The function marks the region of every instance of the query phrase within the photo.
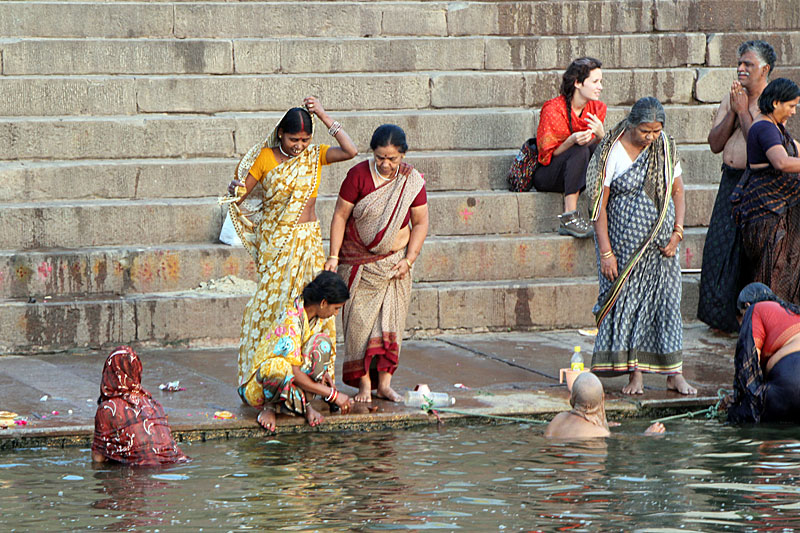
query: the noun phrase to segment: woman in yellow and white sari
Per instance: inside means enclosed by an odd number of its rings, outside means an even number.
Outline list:
[[[250,149],[238,164],[234,180],[228,190],[237,198],[230,204],[230,217],[242,242],[255,261],[258,275],[258,288],[245,309],[240,340],[238,377],[240,386],[250,370],[259,343],[279,314],[323,268],[325,260],[320,227],[315,211],[315,206],[322,166],[351,159],[357,155],[357,149],[341,125],[330,117],[316,98],[308,97],[304,99],[305,108],[291,108],[267,138]],[[311,144],[313,129],[312,113],[321,120],[338,143],[338,147]],[[336,339],[334,318],[330,318],[319,328],[332,339]],[[333,376],[333,363],[329,370]]]

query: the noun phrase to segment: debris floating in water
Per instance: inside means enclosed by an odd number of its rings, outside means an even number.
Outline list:
[[[40,402],[44,402],[48,400],[49,396],[50,395],[44,394],[39,400]]]

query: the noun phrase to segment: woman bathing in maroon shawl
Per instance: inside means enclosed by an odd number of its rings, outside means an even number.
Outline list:
[[[163,407],[141,385],[142,364],[136,353],[129,346],[120,346],[111,353],[104,364],[95,422],[95,432],[92,447],[92,460],[98,462],[110,460],[129,465],[144,466],[153,466],[187,461],[188,459],[177,446],[172,436]]]

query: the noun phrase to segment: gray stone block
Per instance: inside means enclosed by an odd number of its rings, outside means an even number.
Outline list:
[[[655,31],[740,31],[748,29],[758,30],[764,28],[758,0],[655,0],[653,8]]]
[[[199,73],[220,74],[233,72],[232,43],[228,41],[214,40],[150,40],[84,39],[30,40],[26,39],[2,45],[3,55],[3,73],[7,75],[96,74],[170,74]],[[106,79],[105,83],[114,83]]]
[[[221,227],[223,213],[215,198],[203,200],[150,200],[146,202],[128,201],[91,201],[64,203],[7,204],[0,212],[0,249],[14,249],[63,248],[110,245],[153,245],[169,243],[216,242]]]
[[[432,74],[431,79],[431,107],[445,108],[464,107],[468,108],[522,106],[526,104],[526,97],[522,73],[510,72],[512,73],[464,73]]]
[[[318,4],[309,2],[304,4],[258,3],[230,3],[174,4],[175,18],[174,35],[179,38],[222,38],[226,39],[243,37],[252,38],[273,37],[359,37],[380,35],[382,14],[380,7],[367,4]]]
[[[442,2],[409,3],[401,4],[385,3],[374,6],[381,8],[381,35],[385,36],[400,35],[436,36],[446,36],[448,32],[446,15],[447,9],[447,4]]]
[[[707,144],[697,145],[684,144],[679,146],[679,155],[682,165],[684,182],[688,184],[705,184],[718,185],[721,177],[721,170],[722,158],[721,154],[713,154]]]
[[[626,35],[563,37],[519,37],[486,39],[486,70],[563,70],[573,58],[589,55],[601,58],[605,67],[610,69],[631,68],[655,68],[678,67],[704,63],[706,43],[704,35],[699,33],[678,34]]]
[[[45,77],[0,77],[0,91],[4,96],[0,101],[0,115],[8,117],[18,116],[83,115],[97,115],[130,114],[136,113],[134,80],[127,78],[67,78]]]
[[[429,70],[462,70],[483,68],[484,40],[479,37],[449,38],[421,38],[399,38],[367,39],[359,38],[315,39],[286,39],[281,42],[280,54],[281,70],[287,73],[396,72],[409,72]],[[235,47],[240,46],[236,40]]]
[[[718,69],[700,68],[697,72],[697,80],[695,94],[698,101],[706,103],[719,103],[721,99],[729,94],[732,82],[736,80],[736,71],[733,69]]]
[[[0,2],[0,34],[4,37],[69,37],[120,38],[173,37],[173,6],[166,4],[122,3],[82,2]]]
[[[311,76],[291,75],[239,76],[212,77],[200,76],[183,76],[175,78],[137,78],[136,83],[137,105],[142,112],[173,112],[214,113],[234,111],[275,111],[284,110],[298,104],[306,95],[316,95],[329,110],[346,109],[364,110],[411,109],[428,107],[430,103],[429,77],[423,74],[391,74],[317,75]]]
[[[607,69],[603,68],[603,84],[602,101],[608,105],[631,105],[643,94],[653,95],[665,104],[691,104],[695,73],[693,69],[681,69],[657,70],[645,69],[625,70]],[[559,94],[562,72],[548,71],[525,73],[525,105],[540,107],[543,103]]]
[[[235,121],[224,117],[178,117],[154,116],[145,118],[137,116],[105,118],[97,117],[57,119],[22,118],[0,119],[0,160],[27,159],[89,159],[155,157],[228,157],[234,155],[234,137]]]
[[[268,74],[280,72],[282,59],[281,48],[281,41],[277,39],[238,39],[233,41],[234,69],[236,73],[243,74]]]
[[[769,42],[775,49],[777,57],[776,66],[776,71],[783,65],[793,65],[796,61],[795,51],[800,47],[800,32],[792,31],[784,32],[752,32],[718,33],[710,34],[708,38],[706,65],[712,67],[716,66],[729,68],[735,73],[736,64],[738,59],[738,48],[744,41],[759,39]],[[775,72],[772,77],[780,74]]]
[[[605,1],[518,2],[461,2],[449,4],[447,15],[449,35],[560,35],[636,33],[652,31],[652,3],[639,0],[622,2]]]

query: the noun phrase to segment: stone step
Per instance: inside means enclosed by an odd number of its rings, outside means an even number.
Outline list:
[[[651,2],[637,0],[620,10],[615,0],[548,3],[509,2],[496,5],[472,2],[270,2],[219,3],[215,2],[136,3],[6,2],[0,4],[0,35],[11,37],[214,37],[224,38],[273,36],[278,37],[302,36],[317,37],[370,37],[395,35],[532,34],[619,33],[648,32],[653,30]]]
[[[0,117],[0,160],[74,160],[79,159],[232,157],[247,150],[254,144],[262,140],[282,116],[277,113],[227,113],[213,116],[195,115],[148,115],[93,117]],[[411,150],[485,150],[518,149],[523,140],[535,134],[539,110],[516,108],[481,108],[475,109],[403,110],[338,112],[334,115],[344,126],[362,153],[366,153],[373,131],[378,125],[388,122],[398,124],[406,130]],[[680,143],[705,143],[717,105],[666,105],[667,130]],[[625,117],[630,108],[626,107],[610,107],[606,122],[608,129]],[[317,127],[315,142],[331,143],[331,138],[323,128]]]
[[[188,346],[230,345],[238,342],[242,313],[250,294],[225,294],[197,291],[180,292],[131,295],[126,297],[55,300],[32,304],[7,300],[0,302],[0,354],[21,354],[103,347],[121,344]],[[597,277],[518,281],[415,283],[406,326],[406,336],[419,332],[451,332],[475,330],[483,331],[500,329],[585,327],[593,324],[591,309],[597,298]],[[684,276],[682,307],[684,319],[694,319],[697,299],[697,275]],[[218,317],[211,323],[208,317]]]
[[[254,264],[249,255],[243,248],[216,244],[168,245],[148,247],[99,247],[67,250],[27,251],[0,251],[0,298],[27,299],[32,297],[41,302],[46,295],[61,298],[190,290],[209,280],[229,276],[252,280],[256,279]],[[468,281],[490,281],[496,279],[542,279],[554,277],[590,276],[596,273],[594,244],[592,239],[578,240],[548,232],[547,234],[491,235],[452,237],[430,236],[426,241],[423,253],[416,262],[413,274],[414,280],[419,282]],[[705,232],[703,228],[686,229],[680,257],[683,268],[700,268]]]
[[[0,249],[19,250],[58,248],[78,248],[90,246],[148,246],[175,243],[212,243],[217,241],[223,218],[223,211],[215,198],[123,200],[102,200],[0,204]],[[464,192],[433,192],[429,195],[430,235],[446,236],[533,233],[553,232],[557,226],[556,216],[563,210],[558,193],[514,193],[506,191],[468,191]],[[685,226],[707,226],[716,192],[714,185],[687,185],[687,212]],[[329,195],[317,199],[317,215],[322,222],[323,238],[327,237],[336,197]]]
[[[0,202],[30,202],[60,200],[182,198],[206,197],[223,194],[238,162],[237,158],[198,158],[194,159],[141,159],[54,161],[19,161],[0,163]],[[472,151],[409,152],[405,160],[420,170],[426,179],[426,188],[430,191],[487,190],[507,190],[506,175],[518,150],[476,150]],[[719,183],[721,156],[710,152],[708,145],[696,145],[685,144],[679,146],[685,182],[696,184],[703,183],[714,184]],[[325,166],[320,189],[321,194],[337,194],[340,185],[353,162]],[[363,158],[368,154],[361,154],[356,161]]]
[[[324,1],[232,2],[213,0],[209,2],[6,2],[0,3],[0,35],[12,37],[218,37],[222,38],[274,36],[367,37],[398,35],[539,35],[622,34],[658,31],[761,31],[765,28],[792,30],[800,28],[800,17],[792,2],[782,0],[704,0],[631,0],[621,3],[615,0],[579,0],[552,2],[507,1],[457,2],[429,1],[403,2]]]
[[[124,77],[114,76],[0,76],[0,91],[10,96],[0,103],[0,117],[26,116],[133,115],[140,113],[213,113],[280,111],[295,105],[295,87],[307,87],[322,98],[330,111],[351,110],[362,111],[499,107],[539,107],[557,93],[562,73],[558,71],[516,72],[430,72],[264,75]],[[736,72],[730,68],[677,68],[666,70],[605,70],[603,99],[609,106],[631,106],[643,93],[654,96],[665,104],[718,103],[728,92]],[[776,74],[800,81],[800,67],[780,67]]]
[[[304,87],[320,97],[330,111],[350,110],[369,111],[402,109],[500,107],[539,107],[557,93],[562,75],[560,71],[516,72],[448,72],[381,73],[229,75],[223,76],[195,75],[146,76],[0,76],[0,91],[11,96],[0,104],[0,116],[28,116],[133,115],[139,113],[208,113],[283,111],[296,104],[296,87]],[[695,92],[703,102],[717,103],[735,75],[733,69],[702,69],[676,68],[667,70],[610,70],[604,72],[605,91],[602,99],[610,106],[630,106],[643,94],[655,95],[663,104],[693,104]],[[704,82],[694,85],[697,76]],[[782,70],[790,74],[800,69]]]
[[[208,74],[214,75],[355,73],[376,72],[470,71],[519,70],[523,57],[515,57],[514,61],[502,60],[502,50],[509,48],[513,51],[532,48],[558,51],[528,59],[535,62],[535,69],[521,69],[527,72],[542,71],[557,89],[565,65],[563,59],[563,38],[523,37],[510,41],[505,37],[491,37],[470,34],[459,37],[418,37],[396,36],[367,39],[358,37],[314,38],[284,38],[266,37],[235,39],[205,39],[145,38],[123,39],[86,38],[77,39],[33,38],[0,39],[4,76],[57,75],[157,75]],[[722,67],[734,73],[738,45],[753,35],[740,33],[711,34],[704,43],[696,42],[700,34],[662,34],[655,40],[650,32],[643,34],[626,34],[623,40],[616,36],[584,36],[576,40],[572,46],[583,46],[588,49],[602,48],[606,93],[632,80],[620,77],[634,69],[635,81],[645,84],[648,70],[663,75],[686,65],[702,65],[709,68]],[[785,32],[780,35],[760,34],[776,46],[779,67],[797,66],[797,59],[791,51],[800,44],[800,32]],[[661,53],[665,47],[677,47],[669,52],[672,59],[668,64],[652,59],[653,53]],[[675,40],[685,37],[689,55],[684,57]],[[669,77],[649,83],[654,89],[664,91],[659,85],[670,82]],[[700,50],[709,57],[704,60],[695,51]]]

